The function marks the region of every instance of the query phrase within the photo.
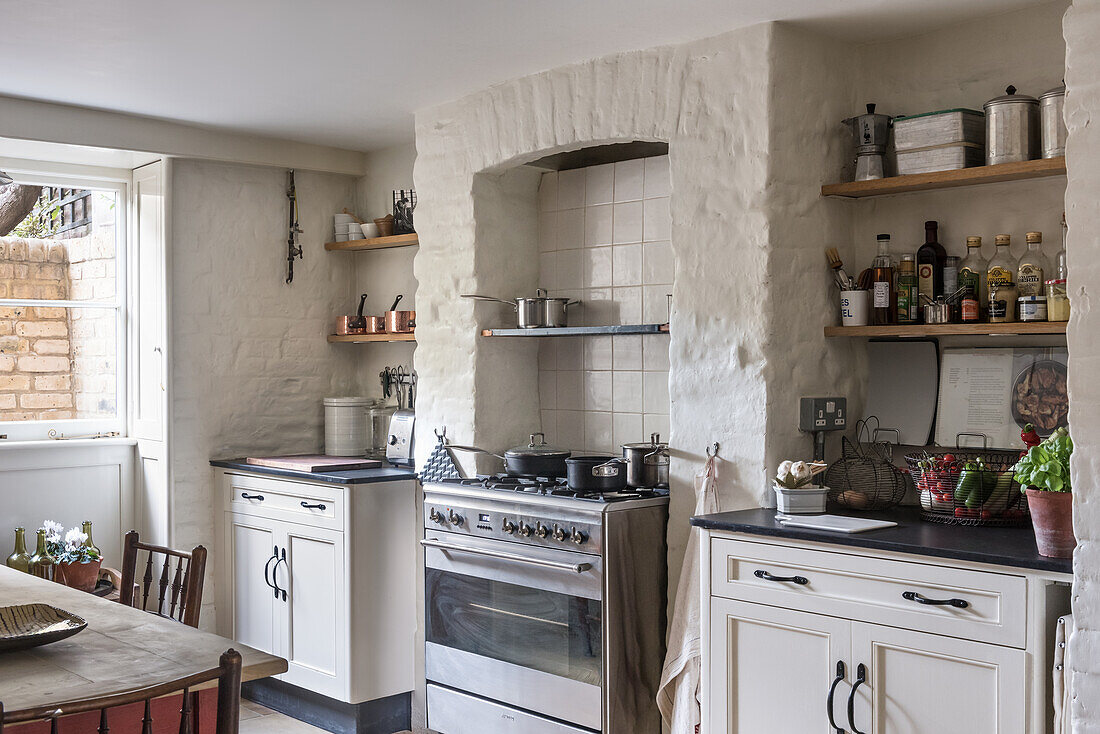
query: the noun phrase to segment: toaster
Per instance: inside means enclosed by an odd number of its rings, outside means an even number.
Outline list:
[[[414,465],[414,430],[415,414],[413,410],[407,409],[402,409],[394,412],[390,420],[386,449],[386,459],[391,464],[410,467]]]

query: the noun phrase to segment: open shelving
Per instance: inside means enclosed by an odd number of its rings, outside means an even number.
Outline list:
[[[918,174],[913,174],[866,181],[845,182],[823,185],[820,192],[824,196],[851,198],[863,198],[977,185],[1044,178],[1066,174],[1066,157],[1052,158]]]
[[[325,242],[325,249],[329,251],[360,251],[386,249],[415,246],[419,244],[417,233],[412,233],[382,237],[353,240],[342,242]]]
[[[383,333],[380,334],[338,335],[329,335],[327,339],[329,343],[357,343],[402,342],[411,342],[415,341],[415,333]]]
[[[669,333],[669,324],[650,324],[572,327],[487,329],[482,330],[481,335],[485,337],[558,337],[610,335],[646,334]]]
[[[825,337],[890,337],[911,338],[945,336],[1048,335],[1066,335],[1067,322],[1014,322],[1008,323],[952,324],[895,325],[883,326],[857,326],[853,327],[833,326],[825,327],[824,331]]]

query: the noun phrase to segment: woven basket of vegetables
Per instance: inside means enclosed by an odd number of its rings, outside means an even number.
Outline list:
[[[1018,451],[976,451],[956,450],[948,452],[925,452],[905,456],[911,475],[920,494],[921,516],[923,520],[947,524],[983,526],[1021,526],[1030,523],[1026,504],[1011,470],[1021,455]]]

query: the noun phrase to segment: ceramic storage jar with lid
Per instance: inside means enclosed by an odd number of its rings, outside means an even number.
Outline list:
[[[371,450],[373,439],[372,425],[368,419],[370,407],[376,403],[377,399],[362,397],[332,397],[324,399],[325,413],[325,455],[363,457]]]
[[[986,165],[1032,160],[1039,157],[1040,149],[1039,120],[1039,100],[1027,95],[1017,94],[1014,85],[1006,88],[1006,94],[989,100],[984,106],[986,125]]]

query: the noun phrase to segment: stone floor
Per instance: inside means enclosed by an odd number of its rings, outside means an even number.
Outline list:
[[[240,725],[239,734],[327,734],[321,729],[307,724],[248,700],[242,698],[241,703]]]
[[[241,698],[241,709],[239,734],[328,734],[323,730],[267,708],[257,703]],[[418,729],[414,732],[398,732],[394,734],[437,734],[428,730]]]

